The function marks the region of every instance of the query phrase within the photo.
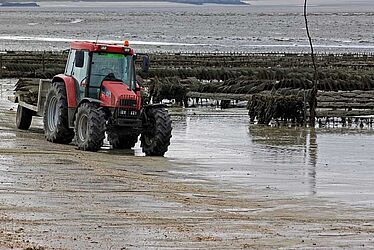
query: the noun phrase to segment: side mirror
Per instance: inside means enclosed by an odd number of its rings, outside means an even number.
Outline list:
[[[82,68],[84,65],[84,51],[76,51],[75,56],[75,67]]]
[[[148,73],[150,65],[150,60],[148,55],[144,55],[142,65],[142,70],[144,73]]]

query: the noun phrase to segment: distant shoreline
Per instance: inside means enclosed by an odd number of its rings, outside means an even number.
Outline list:
[[[240,0],[167,0],[167,2],[181,3],[192,4],[200,5],[205,4],[225,4],[242,5],[246,5],[246,3],[245,3]]]
[[[4,2],[0,2],[0,7],[41,7],[35,2],[10,2],[6,1]]]
[[[195,5],[212,4],[233,5],[248,5],[248,3],[247,3],[242,0],[142,0],[138,2],[166,2],[172,3],[191,4]],[[109,1],[99,0],[68,0],[68,2],[107,2]],[[108,2],[137,2],[136,0],[111,0]],[[59,2],[55,0],[39,0],[36,2],[49,2],[47,1],[55,2]],[[20,3],[20,1],[17,2]]]

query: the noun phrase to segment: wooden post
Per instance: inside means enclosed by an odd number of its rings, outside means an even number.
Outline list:
[[[310,44],[312,61],[313,62],[314,74],[314,78],[313,87],[311,93],[310,100],[309,105],[310,103],[310,126],[313,127],[315,126],[316,111],[317,103],[317,98],[318,78],[318,72],[316,63],[315,58],[314,49],[312,39],[310,35],[308,23],[307,14],[307,0],[305,0],[304,5],[304,15],[306,30],[308,38]]]

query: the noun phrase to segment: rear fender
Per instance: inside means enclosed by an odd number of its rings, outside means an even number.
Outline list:
[[[77,106],[77,91],[75,81],[73,77],[67,76],[63,74],[62,74],[55,76],[52,81],[53,82],[64,82],[65,84],[66,92],[67,96],[68,108],[76,108]]]

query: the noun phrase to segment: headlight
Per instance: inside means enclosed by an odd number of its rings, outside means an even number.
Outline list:
[[[138,111],[134,110],[132,110],[120,109],[119,111],[119,115],[130,116],[136,116],[138,115]]]
[[[111,97],[111,92],[105,88],[103,88],[102,91],[103,94],[108,97]]]

